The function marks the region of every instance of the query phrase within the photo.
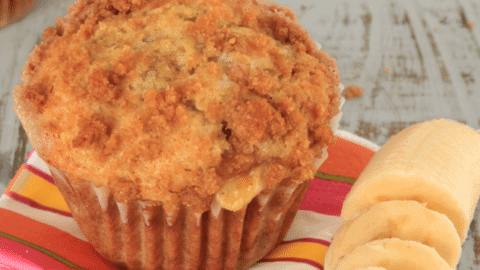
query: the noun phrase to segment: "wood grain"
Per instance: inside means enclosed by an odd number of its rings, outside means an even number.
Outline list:
[[[12,178],[18,169],[25,161],[28,154],[32,148],[13,110],[12,91],[13,87],[20,83],[20,76],[21,70],[28,58],[28,54],[32,51],[35,45],[40,42],[43,31],[47,26],[53,26],[56,17],[65,16],[67,11],[67,7],[75,1],[73,0],[39,0],[32,12],[21,21],[0,29],[0,155],[13,166],[4,166],[8,172],[2,170],[1,175],[8,175],[8,179]],[[1,193],[9,182],[0,180],[0,189]]]
[[[334,7],[324,8],[317,6],[302,17],[301,21],[308,29],[314,38],[322,43],[324,49],[337,59],[343,84],[356,84],[365,88],[364,98],[347,101],[340,127],[380,144],[384,143],[391,136],[407,126],[418,122],[441,117],[457,120],[478,129],[480,124],[480,110],[476,103],[480,98],[479,86],[480,70],[476,69],[480,59],[478,36],[478,28],[467,28],[466,23],[470,21],[479,26],[476,17],[479,11],[479,5],[468,2],[463,4],[455,1],[337,1]],[[470,17],[464,10],[469,9]]]

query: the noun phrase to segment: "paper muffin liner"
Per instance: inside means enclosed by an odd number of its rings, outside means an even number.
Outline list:
[[[121,269],[244,269],[258,261],[282,241],[291,225],[308,187],[310,180],[299,184],[282,182],[274,189],[269,192],[263,192],[256,196],[247,206],[236,212],[229,211],[222,208],[214,201],[209,210],[205,212],[196,212],[191,208],[180,205],[174,210],[167,210],[161,205],[151,206],[142,201],[120,203],[115,200],[112,192],[107,187],[96,187],[88,182],[71,181],[64,173],[52,167],[49,167],[56,184],[64,197],[77,223],[95,249],[103,256]]]

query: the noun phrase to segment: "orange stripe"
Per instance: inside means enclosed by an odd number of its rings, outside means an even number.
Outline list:
[[[291,258],[312,261],[322,266],[323,266],[325,255],[328,247],[318,243],[310,242],[289,242],[281,244],[277,247],[263,259],[268,260],[272,260],[287,259]]]
[[[319,169],[318,171],[325,174],[334,175],[357,179],[360,174],[375,153],[373,150],[339,137],[337,137],[336,144],[328,148],[328,152],[329,156]]]
[[[92,269],[105,270],[103,269],[115,270],[116,268],[112,266],[96,252],[90,244],[56,228],[23,216],[7,209],[0,208],[0,215],[2,218],[0,224],[0,231],[46,249],[66,259],[74,264],[86,269]]]
[[[9,191],[14,192],[35,202],[48,208],[52,208],[60,211],[70,213],[69,209],[61,194],[55,185],[27,170],[26,169],[22,169],[18,178]]]

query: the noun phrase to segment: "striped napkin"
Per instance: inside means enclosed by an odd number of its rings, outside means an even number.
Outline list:
[[[88,242],[73,218],[65,202],[57,189],[46,165],[33,150],[27,161],[19,170],[0,199],[0,269],[93,269],[97,270],[116,269],[98,254]],[[336,131],[337,143],[328,149],[329,156],[312,181],[292,226],[283,242],[260,262],[249,268],[251,270],[288,269],[323,269],[323,259],[333,236],[342,223],[340,213],[343,201],[355,180],[379,147],[369,141],[342,130]]]

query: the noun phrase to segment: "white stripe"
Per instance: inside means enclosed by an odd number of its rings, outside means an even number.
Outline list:
[[[84,241],[88,241],[84,235],[76,223],[73,218],[64,216],[47,211],[36,209],[12,199],[5,195],[0,196],[0,207],[17,213],[42,223],[52,226],[69,234]]]
[[[299,210],[289,231],[284,239],[285,241],[289,241],[297,239],[306,238],[311,238],[320,239],[326,241],[331,242],[334,234],[339,228],[342,224],[342,220],[340,217],[334,216],[325,215],[309,211]]]
[[[250,270],[317,270],[319,269],[315,267],[305,263],[295,262],[261,262],[263,263],[258,263],[252,266],[246,269]]]
[[[381,148],[381,147],[374,143],[368,140],[363,138],[344,130],[335,130],[335,135],[360,145],[368,148],[376,152]]]
[[[36,151],[34,151],[29,159],[28,158],[27,164],[29,164],[49,175],[51,175],[50,171],[47,165],[38,155]]]

